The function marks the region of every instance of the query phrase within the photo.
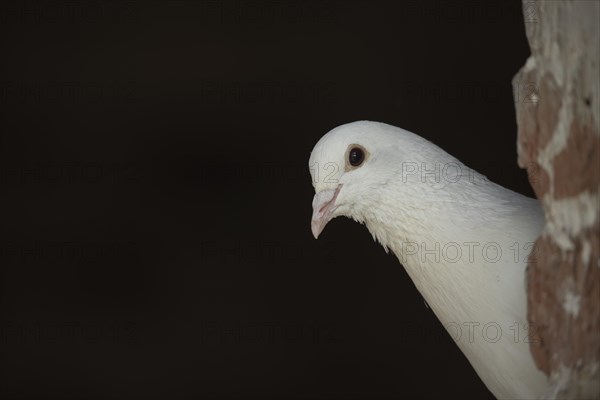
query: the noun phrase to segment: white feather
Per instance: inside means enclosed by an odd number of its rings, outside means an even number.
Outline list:
[[[548,388],[547,378],[534,364],[529,347],[525,277],[527,256],[544,225],[544,217],[538,202],[493,183],[432,143],[406,130],[377,122],[361,121],[340,126],[326,134],[313,149],[309,162],[316,192],[341,187],[332,217],[344,215],[365,224],[375,239],[397,256],[421,294],[444,326],[452,333],[457,344],[491,392],[498,398],[541,398]],[[369,153],[361,167],[349,168],[346,159],[347,149],[354,144],[362,145]],[[502,255],[496,257],[498,248]]]

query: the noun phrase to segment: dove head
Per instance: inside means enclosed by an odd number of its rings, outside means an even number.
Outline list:
[[[378,122],[360,121],[340,126],[325,134],[314,147],[309,160],[309,166],[313,184],[316,193],[313,200],[313,211],[311,225],[313,235],[317,238],[329,221],[338,216],[347,216],[362,223],[368,219],[374,206],[381,204],[381,197],[387,195],[391,184],[397,184],[402,159],[417,160],[431,144],[418,136],[396,127]]]

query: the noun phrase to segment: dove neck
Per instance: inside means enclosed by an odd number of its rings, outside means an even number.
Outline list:
[[[518,269],[525,267],[521,263],[543,226],[543,217],[537,200],[525,197],[488,181],[484,184],[476,185],[468,182],[439,190],[426,190],[422,186],[398,185],[394,190],[398,191],[392,195],[389,188],[376,199],[377,206],[364,208],[361,218],[375,239],[383,245],[386,250],[391,249],[403,265],[419,289],[429,292],[445,287],[456,286],[476,293],[490,281],[491,269],[480,267],[484,265],[500,265],[505,262],[515,265],[512,260],[520,250]],[[502,254],[502,259],[494,260],[498,251]],[[509,269],[505,268],[501,274]]]

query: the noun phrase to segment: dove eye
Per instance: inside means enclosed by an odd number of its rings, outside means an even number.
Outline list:
[[[350,144],[347,149],[345,155],[345,166],[344,171],[348,172],[361,166],[365,161],[369,159],[370,153],[362,145],[358,144]]]
[[[360,165],[361,165],[364,160],[365,156],[363,150],[358,147],[354,147],[350,150],[349,155],[349,162],[352,166],[356,167]]]

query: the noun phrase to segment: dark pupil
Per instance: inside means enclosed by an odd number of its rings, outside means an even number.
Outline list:
[[[364,154],[362,150],[359,148],[353,148],[350,153],[349,156],[349,160],[351,165],[353,166],[357,166],[361,164],[364,158]]]

